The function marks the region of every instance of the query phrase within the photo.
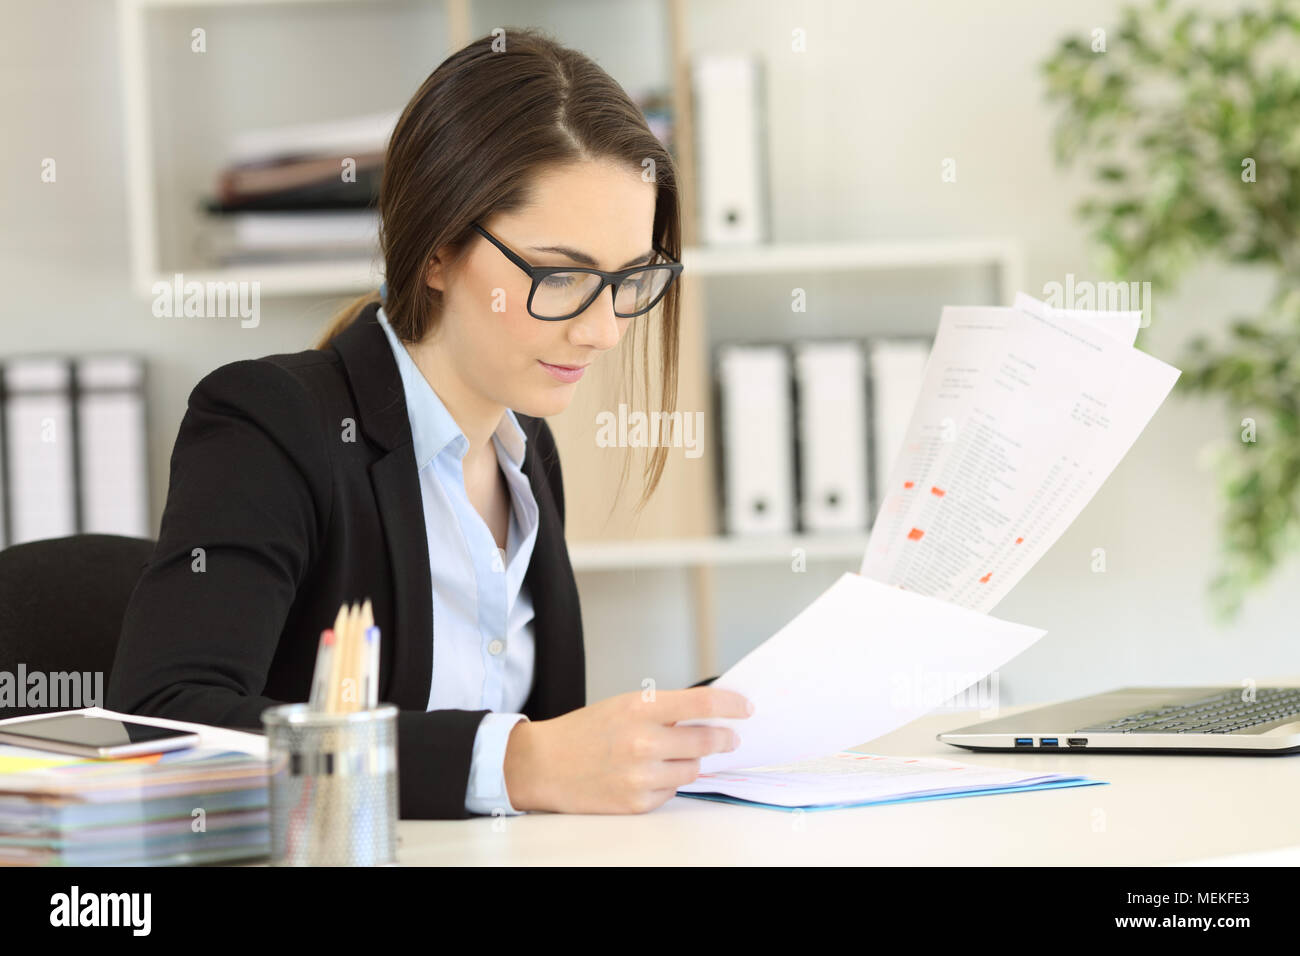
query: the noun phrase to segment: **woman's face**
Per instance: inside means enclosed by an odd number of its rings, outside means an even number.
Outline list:
[[[586,368],[618,344],[629,322],[645,321],[647,316],[616,318],[609,287],[585,310],[568,320],[544,321],[531,316],[526,307],[532,280],[493,244],[476,232],[463,258],[449,269],[434,266],[428,284],[444,292],[445,309],[435,339],[469,390],[494,403],[534,416],[548,416],[566,409],[579,383],[572,374],[550,367]],[[624,165],[584,161],[548,170],[534,179],[531,206],[480,221],[483,228],[532,266],[579,266],[615,271],[645,262],[651,250],[657,186]]]

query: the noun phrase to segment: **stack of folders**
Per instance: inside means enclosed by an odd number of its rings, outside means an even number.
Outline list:
[[[0,368],[0,415],[4,416],[0,451],[0,546],[79,533],[96,533],[146,537],[149,531],[143,360],[137,356],[111,354],[81,357],[40,356],[8,358]]]
[[[383,158],[398,115],[392,111],[340,120],[244,131],[233,137],[210,199],[203,204],[214,217],[211,230],[204,236],[205,254],[225,265],[366,257],[376,252],[378,221],[375,209],[382,175]]]
[[[0,746],[0,865],[98,866],[103,865],[175,865],[220,862],[264,856],[269,852],[266,764],[261,757],[213,748],[192,748],[133,758],[96,760],[42,753]]]
[[[723,508],[726,530],[734,534],[812,532],[865,532],[885,469],[900,449],[912,409],[919,393],[929,349],[928,339],[880,339],[866,343],[856,340],[810,341],[793,344],[727,344],[719,347],[717,360],[723,468]]]
[[[371,600],[367,599],[364,603],[341,606],[332,629],[326,629],[321,635],[311,690],[310,709],[314,711],[337,714],[377,708],[380,658],[380,629],[374,624]]]

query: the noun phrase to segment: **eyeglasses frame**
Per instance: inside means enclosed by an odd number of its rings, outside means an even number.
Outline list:
[[[660,263],[649,263],[614,272],[608,272],[587,267],[571,266],[533,266],[511,250],[475,221],[472,226],[532,280],[526,307],[529,314],[542,321],[562,321],[579,315],[593,304],[608,286],[613,288],[612,297],[616,317],[629,318],[648,313],[661,301],[683,270],[683,263],[672,259],[656,242],[652,246],[653,251],[669,261]],[[589,273],[600,277],[601,283],[590,297],[577,309],[568,315],[555,317],[537,315],[532,308],[533,299],[541,281],[554,273]],[[643,309],[631,314],[620,313],[617,309],[617,294],[620,283],[633,274],[652,269],[667,269],[673,274],[652,302]]]

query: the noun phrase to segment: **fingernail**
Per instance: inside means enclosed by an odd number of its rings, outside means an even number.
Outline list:
[[[732,742],[731,746],[728,750],[734,750],[738,748],[740,744],[740,739],[738,734],[733,731],[732,734]]]
[[[747,708],[747,714],[752,715],[755,709],[754,705],[752,701],[747,701],[746,710]]]

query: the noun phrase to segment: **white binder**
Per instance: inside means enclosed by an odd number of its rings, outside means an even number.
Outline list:
[[[724,510],[726,530],[731,533],[788,533],[794,531],[792,410],[789,354],[785,346],[728,345],[719,347],[718,356],[724,473]]]
[[[874,499],[876,508],[883,498],[891,469],[902,447],[913,410],[919,396],[930,349],[929,341],[913,339],[875,340],[871,346],[870,368],[872,385],[874,476]]]
[[[853,341],[797,343],[794,354],[794,372],[798,402],[800,497],[800,518],[803,531],[863,530],[867,523],[868,497],[865,357],[861,343]]]
[[[10,522],[8,544],[68,535],[76,532],[76,497],[74,473],[74,435],[70,386],[71,372],[68,362],[60,358],[34,357],[7,360],[4,367],[6,398],[4,412]]]
[[[77,363],[78,391],[78,444],[80,455],[80,485],[82,500],[82,532],[149,537],[147,461],[142,360],[133,356],[108,355],[82,358]]]
[[[766,237],[766,193],[762,111],[763,107],[761,64],[755,57],[737,54],[710,54],[697,57],[694,63],[694,125],[697,133],[698,193],[702,240],[705,244],[758,243]]]

